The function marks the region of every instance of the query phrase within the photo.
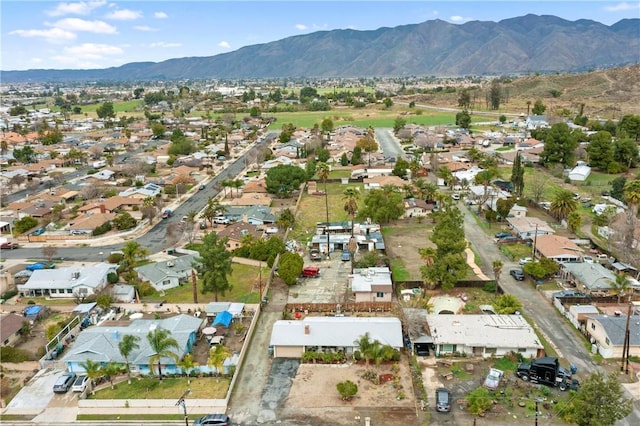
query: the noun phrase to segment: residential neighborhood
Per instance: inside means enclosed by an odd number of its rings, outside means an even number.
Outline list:
[[[115,112],[115,106],[131,101],[133,90],[96,90],[88,97],[89,86],[61,88],[46,104],[27,102],[26,91],[45,90],[44,86],[6,87],[2,108],[0,296],[3,368],[11,371],[1,389],[15,389],[2,401],[2,419],[41,423],[60,414],[61,423],[149,414],[156,421],[195,420],[212,413],[227,415],[236,424],[327,424],[326,410],[336,413],[336,424],[377,424],[468,424],[479,416],[497,424],[510,424],[509,409],[522,418],[534,416],[569,424],[572,420],[550,404],[532,412],[530,401],[549,397],[569,405],[591,381],[614,374],[628,425],[638,419],[640,359],[640,278],[638,144],[630,151],[621,148],[639,117],[586,123],[530,111],[525,102],[507,115],[461,125],[459,116],[446,125],[411,122],[420,116],[403,103],[416,102],[388,81],[377,83],[382,99],[370,99],[370,114],[395,113],[379,126],[341,123],[337,116],[320,115],[315,126],[294,125],[295,114],[255,106],[270,102],[277,88],[263,81],[230,86],[196,83],[188,90],[169,82],[139,87],[135,110]],[[291,81],[292,105],[309,103],[301,91],[339,111],[355,111],[343,99],[326,96],[304,82]],[[605,132],[609,148],[626,159],[618,172],[602,167],[592,144],[600,144]],[[88,104],[108,114],[67,114],[50,100],[76,101],[82,94]],[[436,389],[444,389],[457,401],[451,411],[438,409]],[[580,154],[570,158],[578,146],[557,147],[556,134],[585,145]],[[82,378],[78,393],[60,385],[71,376]],[[534,371],[555,358],[553,377]],[[473,401],[492,397],[492,406],[476,408]],[[607,121],[618,136],[599,130]],[[467,96],[465,85],[451,88]]]

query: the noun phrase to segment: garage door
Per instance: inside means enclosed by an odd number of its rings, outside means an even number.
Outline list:
[[[303,346],[276,346],[274,349],[274,357],[279,358],[301,358],[303,351]]]

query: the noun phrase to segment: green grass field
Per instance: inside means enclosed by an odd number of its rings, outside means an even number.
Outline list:
[[[224,377],[217,378],[191,378],[191,383],[187,385],[187,378],[164,378],[161,383],[157,377],[139,377],[133,378],[130,385],[126,380],[115,385],[113,389],[109,386],[96,392],[95,395],[89,395],[89,399],[173,399],[177,400],[184,392],[188,388],[192,390],[188,398],[213,399],[223,399],[226,395],[229,386],[230,380]]]
[[[235,263],[232,265],[233,271],[229,278],[233,288],[224,295],[219,295],[219,301],[229,301],[245,303],[259,303],[260,299],[259,294],[259,267]],[[162,298],[169,303],[193,303],[193,286],[189,283],[185,283],[184,285],[167,290]],[[198,303],[209,303],[215,300],[213,293],[202,294],[199,290],[198,297]],[[160,296],[156,293],[142,299],[143,302],[156,302]],[[269,274],[269,270],[264,263],[262,270],[262,278],[264,284]],[[197,288],[201,288],[200,282]]]

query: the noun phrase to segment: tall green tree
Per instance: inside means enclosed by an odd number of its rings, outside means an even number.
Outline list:
[[[534,104],[532,111],[532,114],[537,115],[543,115],[546,110],[546,106],[543,103],[541,99],[537,99]]]
[[[96,393],[93,387],[95,385],[95,381],[103,375],[101,370],[102,366],[101,363],[93,361],[92,359],[88,359],[78,365],[82,368],[89,379],[91,386],[92,393]]]
[[[113,103],[111,102],[104,102],[103,104],[96,109],[96,113],[98,117],[98,118],[102,119],[109,118],[115,118],[116,115]]]
[[[297,253],[285,252],[280,257],[280,261],[278,271],[280,278],[288,285],[293,285],[297,282],[297,278],[302,271],[304,263],[304,259]]]
[[[458,126],[464,129],[469,129],[471,124],[471,116],[467,110],[465,109],[464,109],[456,114],[455,123]]]
[[[203,243],[199,250],[200,256],[196,258],[196,262],[199,264],[198,268],[202,276],[202,293],[213,292],[216,303],[220,294],[223,295],[228,291],[232,289],[232,285],[229,281],[228,277],[232,272],[232,253],[226,250],[226,244],[229,238],[219,238],[216,233],[211,232],[206,234],[203,238]]]
[[[488,95],[489,105],[492,110],[497,110],[499,109],[502,97],[502,87],[498,79],[492,80]]]
[[[532,134],[535,138],[545,140],[544,148],[540,158],[543,164],[561,164],[565,166],[572,166],[574,162],[576,150],[578,146],[578,137],[581,133],[571,131],[569,127],[566,123],[556,123],[549,129],[544,129]]]
[[[640,115],[626,114],[628,115],[623,116],[618,123],[618,134],[623,133],[637,142],[640,140]]]
[[[131,379],[131,373],[129,361],[129,356],[134,349],[139,349],[139,337],[134,335],[124,335],[118,343],[119,353],[124,357],[126,370],[128,377],[129,383]]]
[[[486,388],[482,387],[478,387],[467,395],[467,408],[470,413],[474,416],[474,426],[476,423],[476,419],[487,411],[491,408],[493,404],[492,400],[493,400],[492,396]]]
[[[231,351],[225,346],[219,343],[209,350],[209,353],[207,361],[207,366],[212,366],[216,368],[217,376],[222,376],[223,372],[224,363],[226,359],[231,357]]]
[[[432,265],[423,265],[421,268],[421,274],[425,282],[439,283],[445,291],[453,288],[456,282],[465,276],[468,267],[464,253],[467,245],[463,227],[463,216],[459,209],[451,205],[441,207],[440,211],[431,214],[435,217],[436,224],[430,237],[431,241],[436,245],[436,254]]]
[[[177,363],[179,360],[179,356],[171,350],[172,348],[178,350],[179,346],[176,340],[171,335],[170,331],[162,328],[156,328],[146,335],[150,348],[153,352],[149,359],[150,369],[154,371],[154,364],[157,365],[157,370],[160,382],[162,379],[162,358],[172,358]]]
[[[269,193],[276,194],[283,197],[289,197],[291,193],[299,188],[301,183],[305,181],[307,177],[305,170],[295,165],[279,165],[272,168],[267,172],[265,181],[266,183],[266,188]]]
[[[640,155],[637,143],[629,137],[619,137],[614,141],[613,146],[614,153],[613,156],[613,160],[623,165],[628,169],[637,166],[640,161]]]
[[[394,120],[394,124],[393,128],[394,134],[398,135],[398,132],[404,128],[406,124],[406,120],[403,117],[399,116]]]
[[[344,210],[351,218],[351,235],[353,238],[354,232],[354,228],[355,216],[357,212],[358,208],[357,202],[360,196],[360,191],[355,187],[349,187],[343,190],[344,207],[343,205]]]
[[[398,192],[389,192],[382,189],[373,189],[368,192],[363,200],[363,204],[358,211],[357,217],[363,219],[369,218],[376,223],[388,223],[392,220],[399,219],[404,213],[404,207],[402,194]]]
[[[581,380],[579,389],[568,402],[569,406],[564,412],[564,420],[579,426],[613,426],[616,422],[628,416],[633,408],[633,401],[625,397],[625,392],[615,374],[606,375],[601,372],[594,372],[585,380]]]
[[[328,196],[327,181],[329,177],[330,171],[330,166],[326,163],[322,162],[318,164],[317,173],[320,179],[324,184],[324,192],[325,204],[326,218],[327,228],[330,223],[328,203]],[[327,229],[326,235],[327,245],[327,257],[330,257],[330,234]]]
[[[465,88],[464,88],[460,90],[458,97],[458,106],[466,110],[470,109],[471,102],[471,98],[469,90]]]
[[[511,182],[514,188],[514,193],[518,198],[522,197],[523,192],[525,183],[524,176],[525,171],[522,163],[520,153],[516,153],[516,154],[512,168],[511,178]]]
[[[587,148],[587,152],[589,156],[589,164],[593,167],[603,171],[607,171],[610,163],[614,160],[614,148],[612,142],[612,138],[610,133],[606,131],[600,131],[591,136],[589,144]]]
[[[566,189],[559,189],[554,195],[551,202],[550,209],[551,214],[560,220],[567,218],[569,214],[576,210],[578,206],[578,202],[575,198],[575,195],[570,191]]]

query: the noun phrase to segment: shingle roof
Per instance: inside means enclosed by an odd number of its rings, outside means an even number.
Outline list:
[[[617,346],[623,345],[625,336],[627,318],[624,316],[616,317],[618,316],[598,315],[589,315],[588,317],[600,323],[605,331],[612,345]],[[630,318],[629,325],[629,332],[630,346],[640,346],[640,316],[634,316]]]
[[[118,343],[124,335],[133,335],[138,337],[139,349],[134,349],[128,358],[131,364],[145,365],[149,364],[149,359],[154,353],[150,347],[146,336],[153,328],[162,328],[168,330],[173,338],[177,341],[179,348],[175,353],[181,357],[185,354],[190,335],[198,330],[204,320],[185,314],[181,314],[170,318],[159,320],[148,320],[144,319],[136,320],[125,326],[120,325],[93,327],[88,328],[79,333],[75,342],[62,359],[63,362],[83,362],[89,359],[98,362],[108,362],[125,363],[124,357],[120,354]],[[169,364],[176,361],[170,358],[163,358],[161,362]]]

